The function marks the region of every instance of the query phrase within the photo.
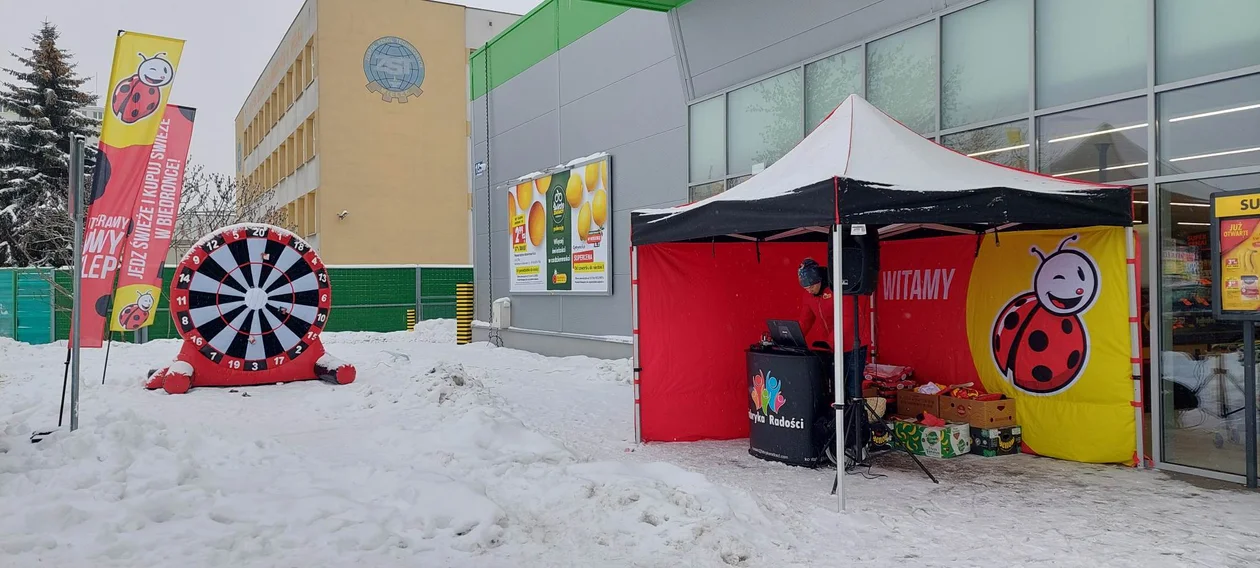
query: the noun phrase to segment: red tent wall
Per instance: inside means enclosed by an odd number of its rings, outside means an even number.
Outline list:
[[[659,244],[638,248],[641,433],[644,441],[684,441],[748,437],[748,391],[744,350],[766,332],[767,319],[797,319],[804,297],[795,273],[803,257],[812,257],[825,265],[826,247],[825,243],[725,243],[721,244]],[[869,301],[864,297],[861,303],[865,315],[869,310]],[[869,330],[868,318],[863,317],[864,332]]]
[[[914,366],[916,379],[922,382],[934,380],[949,384],[972,382],[977,389],[984,390],[973,362],[966,332],[967,308],[967,290],[976,249],[976,236],[948,236],[922,239],[886,241],[881,242],[881,271],[876,303],[878,361],[882,363]],[[936,273],[936,285],[929,291],[915,290],[916,279],[928,271],[948,270],[948,288],[942,274]]]

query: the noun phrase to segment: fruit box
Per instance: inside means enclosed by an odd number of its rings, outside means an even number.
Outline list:
[[[940,400],[942,396],[935,394],[924,394],[905,389],[897,391],[897,399],[896,414],[905,417],[917,417],[921,412],[926,412],[936,416],[941,416]]]
[[[895,443],[915,454],[929,457],[952,458],[971,452],[972,441],[970,427],[966,424],[951,423],[943,427],[931,427],[918,423],[903,421],[893,422],[893,432]]]
[[[1016,412],[1015,399],[1005,399],[993,401],[981,401],[942,396],[939,397],[940,411],[939,416],[947,421],[964,422],[978,428],[1002,428],[1016,425]]]
[[[971,434],[973,439],[971,453],[987,457],[1018,454],[1021,450],[1022,430],[1020,426],[1011,426],[1000,428],[971,428]]]

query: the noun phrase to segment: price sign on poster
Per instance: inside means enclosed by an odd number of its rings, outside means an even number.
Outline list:
[[[549,172],[518,180],[506,189],[511,255],[510,291],[515,294],[579,294],[606,295],[611,293],[612,221],[610,158],[606,155],[597,155]]]
[[[1218,192],[1211,195],[1212,228],[1211,232],[1213,269],[1213,309],[1216,319],[1260,321],[1260,191],[1250,190],[1239,192]]]

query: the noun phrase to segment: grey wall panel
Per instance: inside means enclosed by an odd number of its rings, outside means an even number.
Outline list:
[[[612,182],[614,189],[612,206],[614,211],[630,210],[669,201],[685,201],[688,195],[686,184],[688,174],[687,155],[687,130],[683,125],[679,127],[608,150],[612,155]]]
[[[561,332],[594,335],[614,335],[627,336],[631,335],[632,320],[630,311],[629,274],[614,275],[613,288],[615,294],[611,297],[563,297],[561,309]]]
[[[494,137],[491,142],[490,175],[495,185],[505,182],[536,171],[555,166],[572,158],[561,159],[559,135],[559,126],[557,122],[558,111],[554,109],[541,116]]]
[[[631,246],[629,238],[630,230],[630,210],[616,212],[612,214],[613,222],[613,274],[630,273],[629,253]],[[614,286],[614,294],[621,292]]]
[[[541,295],[515,295],[511,297],[512,303],[512,326],[530,329],[557,331],[561,330],[561,297]]]
[[[672,57],[674,49],[666,14],[644,10],[631,9],[560,51],[560,103],[566,104],[612,84],[628,76]]]
[[[487,298],[491,299],[509,296],[509,283],[510,269],[509,260],[506,253],[508,240],[508,231],[500,231],[491,235],[495,246],[495,261],[492,267],[487,260],[489,251],[486,244],[487,235],[483,234],[474,236],[474,283],[475,317],[482,321],[488,321],[489,313],[485,311]],[[493,295],[488,297],[486,293],[485,284],[493,276],[494,284]]]
[[[486,98],[484,96],[469,102],[469,116],[472,139],[474,145],[483,143],[486,138]]]
[[[556,109],[559,103],[559,55],[553,54],[493,90],[488,96],[491,108],[490,122],[493,137],[506,132]],[[484,121],[480,129],[484,131]]]
[[[686,101],[666,15],[632,9],[487,95],[491,106],[490,174],[495,189],[486,197],[486,177],[473,177],[476,235],[474,257],[478,287],[478,316],[482,319],[491,263],[487,243],[493,243],[494,298],[508,295],[509,259],[505,181],[599,151],[613,155],[611,204],[613,208],[612,260],[614,276],[612,296],[513,295],[512,326],[543,331],[604,335],[630,335],[629,238],[629,211],[637,206],[682,204],[687,196]],[[485,119],[473,116],[473,162],[485,159]],[[480,106],[474,101],[471,112],[475,114]],[[486,221],[487,200],[491,222]]]
[[[613,237],[615,246],[614,253],[614,274],[630,274],[629,252],[631,247],[630,234],[631,227],[630,218],[633,209],[628,208],[614,212],[614,217]],[[645,204],[641,207],[653,207],[666,208],[686,203],[687,199],[674,199],[670,200],[649,204]]]
[[[486,293],[486,287],[488,283],[485,271],[488,264],[488,254],[487,241],[488,235],[484,234],[473,235],[473,249],[474,281],[474,298],[484,298]],[[489,313],[486,306],[480,305],[484,302],[474,302],[474,317],[479,320],[484,321],[488,320]]]
[[[645,69],[563,107],[561,113],[561,154],[566,156],[578,157],[598,151],[604,151],[686,125],[687,116],[686,104],[676,64],[672,58]]]
[[[759,0],[695,0],[679,10],[680,25],[696,96],[701,97],[858,41],[943,7],[942,0],[786,0],[779,2],[766,2]]]
[[[492,168],[488,174],[478,177],[473,177],[473,185],[472,189],[474,210],[473,219],[473,225],[477,234],[483,234],[492,230],[506,230],[507,217],[506,202],[507,191],[505,187],[491,181],[491,176],[502,177],[517,177],[508,173],[500,174]],[[476,162],[485,159],[485,144],[480,144],[473,147],[472,160]],[[491,217],[487,219],[485,207],[487,195],[491,196]],[[495,162],[500,162],[499,156],[495,156]],[[500,146],[496,139],[496,147]]]

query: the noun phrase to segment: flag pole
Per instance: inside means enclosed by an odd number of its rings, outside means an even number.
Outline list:
[[[108,365],[110,350],[112,346],[113,336],[113,331],[107,328],[108,338],[106,346],[105,359],[102,374],[101,386],[105,384],[106,376]]]
[[[81,357],[80,347],[82,298],[81,287],[83,234],[83,214],[84,136],[76,135],[72,140],[70,156],[71,164],[70,190],[73,210],[73,262],[74,272],[72,281],[73,287],[73,305],[70,344],[71,352],[70,378],[71,383],[70,428],[72,432],[78,428],[79,410],[80,361]]]

